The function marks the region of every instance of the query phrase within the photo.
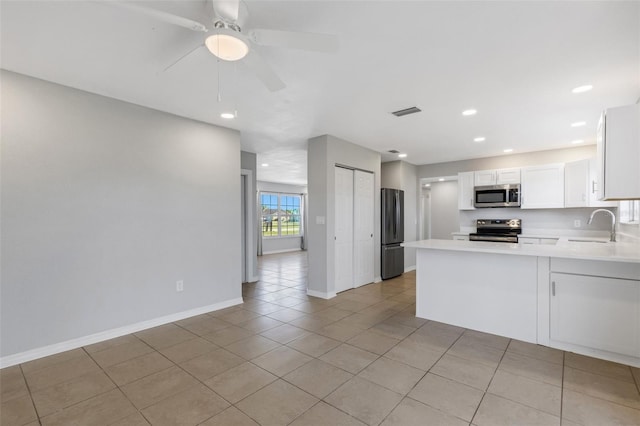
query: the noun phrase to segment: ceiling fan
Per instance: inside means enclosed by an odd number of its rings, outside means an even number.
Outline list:
[[[221,60],[230,61],[241,61],[247,65],[270,91],[276,91],[286,88],[285,84],[255,48],[255,46],[270,46],[292,48],[320,52],[332,52],[338,49],[338,39],[334,35],[261,29],[252,29],[244,32],[241,25],[248,16],[246,5],[240,0],[211,0],[214,15],[209,26],[187,18],[137,4],[126,2],[108,2],[109,4],[130,10],[151,17],[169,24],[180,26],[193,31],[206,33],[203,43],[174,62],[171,66],[202,46],[206,46],[209,51]]]

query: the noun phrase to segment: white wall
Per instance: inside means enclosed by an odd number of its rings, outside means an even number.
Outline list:
[[[302,238],[301,236],[286,236],[284,237],[263,237],[262,244],[263,254],[275,253],[288,251],[301,250]],[[258,181],[258,191],[279,193],[302,194],[307,194],[307,186],[293,185],[270,182]]]
[[[4,71],[2,77],[1,240],[1,353],[2,357],[205,306],[228,303],[241,298],[240,243],[240,140],[237,132]],[[176,293],[176,280],[184,280],[184,292]]]
[[[380,154],[376,152],[329,135],[325,135],[308,140],[308,202],[309,206],[308,241],[308,260],[309,264],[308,289],[310,293],[327,297],[335,296],[334,249],[335,225],[334,221],[335,205],[335,180],[334,167],[338,164],[374,172],[375,210],[374,224],[380,224]],[[374,226],[374,268],[376,277],[380,277],[380,226]],[[320,218],[324,218],[324,224],[318,223]]]

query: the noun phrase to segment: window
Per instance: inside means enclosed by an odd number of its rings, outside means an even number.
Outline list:
[[[261,193],[260,196],[262,212],[262,233],[263,237],[293,236],[297,236],[301,234],[301,216],[300,212],[301,200],[301,195],[289,194]]]
[[[620,201],[619,208],[620,223],[629,223],[636,224],[640,223],[640,201],[636,200],[634,201]]]

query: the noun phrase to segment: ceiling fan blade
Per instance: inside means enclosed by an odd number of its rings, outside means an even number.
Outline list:
[[[250,32],[249,36],[253,42],[259,45],[285,47],[312,51],[325,52],[332,52],[337,51],[339,46],[338,37],[334,35],[296,32],[262,29],[255,29]]]
[[[106,1],[105,4],[107,4],[133,11],[156,19],[166,23],[183,27],[193,31],[204,32],[208,31],[207,27],[203,24],[199,22],[186,18],[155,9],[149,8],[135,4],[117,1]]]
[[[224,20],[229,23],[236,23],[239,17],[240,0],[212,0],[213,8],[216,15]]]
[[[166,72],[174,66],[200,48],[206,46],[203,44],[199,44],[175,60],[170,64],[166,67],[164,68],[163,72]]]
[[[281,90],[286,87],[285,83],[280,79],[272,68],[255,49],[251,49],[247,55],[243,59],[244,63],[250,68],[269,90],[273,92]]]

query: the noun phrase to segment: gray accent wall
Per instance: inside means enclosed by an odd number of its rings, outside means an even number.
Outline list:
[[[309,206],[308,241],[308,289],[329,296],[335,292],[334,243],[335,225],[334,221],[335,207],[335,179],[334,168],[337,164],[374,172],[375,207],[374,228],[374,270],[376,278],[380,276],[380,208],[381,158],[379,153],[330,135],[324,135],[308,140],[308,202]],[[324,224],[318,223],[320,218],[324,218]]]
[[[404,190],[404,242],[416,241],[418,238],[418,191],[417,166],[400,160],[382,163],[381,168],[381,188],[389,188]],[[405,248],[404,253],[405,259],[404,264],[405,270],[411,269],[415,267],[416,257],[415,258],[416,249],[412,248]]]
[[[447,176],[453,176],[460,172],[474,171],[495,169],[517,167],[521,167],[575,161],[587,158],[595,157],[596,151],[595,145],[582,146],[563,149],[558,149],[525,153],[473,159],[442,163],[421,165],[417,167],[417,174],[419,179],[423,178]]]
[[[231,301],[241,297],[240,230],[240,133],[2,70],[1,241],[1,356],[5,356],[205,306]],[[176,293],[176,280],[184,280],[184,292]]]

